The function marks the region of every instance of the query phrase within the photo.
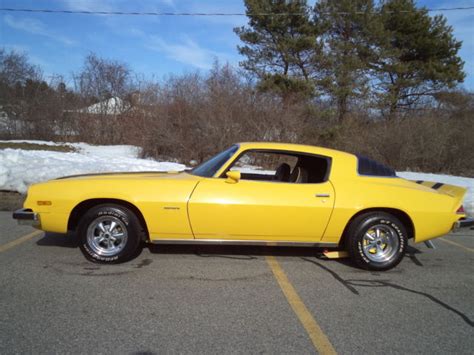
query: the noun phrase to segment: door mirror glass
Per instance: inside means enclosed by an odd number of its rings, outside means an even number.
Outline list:
[[[241,175],[240,171],[228,171],[226,174],[227,178],[225,181],[228,183],[236,183],[240,180],[241,176]]]

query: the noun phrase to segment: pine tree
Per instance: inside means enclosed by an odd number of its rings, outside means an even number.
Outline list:
[[[377,20],[377,16],[374,12],[373,0],[323,0],[316,3],[314,10],[314,22],[322,36],[325,46],[323,61],[324,73],[324,78],[321,83],[327,93],[336,104],[339,122],[343,121],[348,112],[351,100],[367,96],[368,86],[368,74],[370,57],[374,55],[368,34],[372,23]]]
[[[314,58],[321,50],[321,45],[317,40],[316,29],[311,22],[309,9],[305,0],[288,1],[284,0],[245,0],[246,11],[250,25],[233,29],[245,45],[238,47],[239,53],[247,58],[240,63],[242,67],[256,75],[260,80],[259,89],[276,92],[287,98],[297,95],[312,95],[314,88],[313,83],[314,71],[312,71]]]
[[[377,108],[393,117],[402,107],[412,108],[427,98],[435,97],[436,93],[454,87],[464,79],[463,60],[457,55],[462,43],[454,38],[452,29],[441,14],[431,18],[426,8],[417,8],[415,0],[383,0],[376,8],[373,0],[319,0],[311,12],[305,0],[245,0],[246,12],[249,18],[249,25],[234,29],[244,44],[238,47],[239,51],[246,59],[239,64],[259,79],[259,89],[280,93],[285,100],[302,96],[311,98],[321,93],[332,100],[337,109],[339,122],[343,120],[353,104],[368,103],[374,96]]]
[[[430,17],[426,8],[417,8],[414,0],[387,0],[381,5],[380,12],[382,28],[373,33],[373,39],[380,52],[379,57],[372,64],[376,77],[377,88],[381,98],[380,103],[382,108],[386,108],[391,118],[401,108],[409,108],[414,106],[422,99],[432,95],[441,90],[454,87],[458,83],[462,82],[465,76],[463,69],[464,63],[458,55],[462,43],[454,38],[452,27],[447,25],[446,18],[441,15]]]

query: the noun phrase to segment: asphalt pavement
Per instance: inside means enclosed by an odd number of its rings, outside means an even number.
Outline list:
[[[296,353],[300,354],[321,352],[385,354],[389,353],[458,354],[472,354],[474,347],[474,231],[468,231],[434,240],[437,249],[429,249],[423,244],[412,244],[409,253],[398,267],[388,272],[370,272],[357,269],[345,259],[325,260],[319,256],[318,250],[306,248],[208,246],[160,246],[146,247],[139,257],[125,264],[105,266],[91,263],[85,260],[71,235],[33,233],[33,228],[16,225],[9,212],[0,212],[0,354],[25,353],[46,354],[61,353],[146,354],[177,353]]]

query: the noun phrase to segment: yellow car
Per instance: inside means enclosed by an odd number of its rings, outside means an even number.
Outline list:
[[[397,266],[405,253],[409,239],[421,242],[443,235],[458,227],[472,226],[473,220],[465,216],[462,203],[466,188],[436,183],[410,181],[397,177],[394,170],[366,158],[339,151],[312,146],[276,143],[241,143],[234,145],[190,171],[161,173],[153,172],[129,173],[112,173],[66,177],[30,186],[23,209],[16,211],[13,217],[23,223],[28,223],[44,231],[62,233],[77,231],[81,250],[88,259],[95,262],[114,263],[130,260],[137,254],[142,242],[175,244],[180,243],[195,243],[303,246],[330,248],[347,251],[355,264],[366,269],[385,270]]]

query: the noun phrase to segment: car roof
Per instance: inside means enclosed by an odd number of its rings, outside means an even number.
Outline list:
[[[339,156],[342,157],[354,157],[354,155],[349,153],[333,149],[316,146],[299,144],[289,143],[263,142],[242,142],[236,144],[240,146],[240,148],[245,150],[252,149],[278,150],[289,151],[322,155],[333,157]]]

